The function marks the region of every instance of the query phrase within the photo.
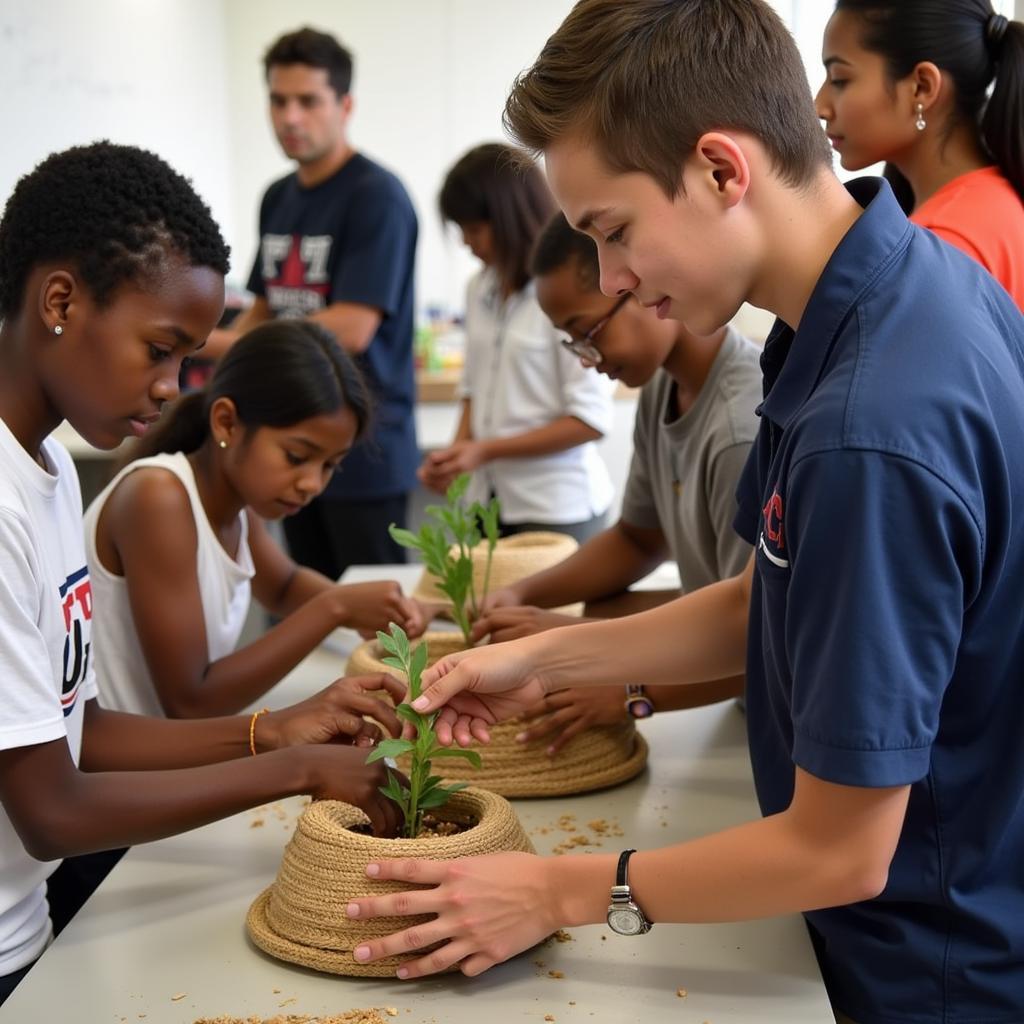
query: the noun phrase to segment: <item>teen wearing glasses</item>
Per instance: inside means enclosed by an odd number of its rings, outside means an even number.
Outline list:
[[[588,371],[572,353],[558,345],[558,333],[539,306],[528,263],[534,241],[556,208],[540,171],[515,150],[503,144],[485,144],[468,151],[448,173],[438,200],[443,220],[458,225],[465,243],[484,266],[470,282],[467,293],[465,366],[461,389],[462,415],[454,441],[448,448],[429,454],[419,470],[420,480],[441,493],[459,473],[473,472],[470,498],[482,500],[495,493],[502,506],[502,532],[508,534],[538,529],[562,531],[582,542],[603,528],[612,497],[611,481],[594,443],[612,427],[612,382]]]
[[[621,592],[669,557],[677,563],[684,593],[737,574],[750,558],[751,548],[733,529],[736,485],[757,429],[756,407],[762,396],[759,349],[730,327],[705,337],[694,335],[679,321],[660,319],[655,309],[643,307],[629,291],[612,301],[600,292],[597,249],[590,238],[573,230],[561,213],[543,231],[533,255],[532,266],[539,305],[561,331],[562,346],[600,373],[642,389],[634,430],[634,449],[620,519],[560,564],[492,594],[474,631],[477,639],[489,634],[493,642],[513,639],[580,620],[541,610],[579,601],[591,601]],[[583,729],[661,710],[696,706],[742,694],[743,676],[693,686],[574,689],[552,693],[530,711],[521,742],[547,738],[551,755]]]

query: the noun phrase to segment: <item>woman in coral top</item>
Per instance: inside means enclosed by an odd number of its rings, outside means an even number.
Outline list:
[[[982,263],[1024,308],[1024,34],[1024,25],[996,13],[988,0],[839,0],[826,29],[822,54],[827,77],[816,98],[817,109],[844,168],[855,171],[885,160],[886,174],[913,222],[929,229]]]

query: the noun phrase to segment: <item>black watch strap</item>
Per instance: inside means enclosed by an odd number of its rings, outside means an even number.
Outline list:
[[[620,855],[617,867],[616,876],[616,887],[623,887],[628,886],[628,866],[629,858],[637,851],[634,849],[625,849]]]

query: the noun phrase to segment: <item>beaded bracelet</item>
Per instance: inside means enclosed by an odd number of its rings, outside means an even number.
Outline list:
[[[249,732],[249,743],[251,754],[256,757],[257,752],[255,744],[255,729],[257,718],[263,714],[269,712],[269,708],[265,707],[254,712],[251,718]]]

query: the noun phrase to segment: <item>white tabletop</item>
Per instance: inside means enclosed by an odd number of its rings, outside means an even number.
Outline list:
[[[622,938],[599,926],[573,930],[572,941],[541,946],[472,980],[452,975],[408,984],[389,979],[347,979],[319,974],[266,957],[247,942],[243,923],[249,903],[273,878],[303,801],[295,799],[245,813],[183,835],[132,849],[0,1010],[0,1021],[78,1021],[186,1024],[200,1017],[339,1013],[357,1007],[394,1007],[411,1024],[454,1024],[519,1020],[617,1024],[640,1020],[678,1024],[831,1024],[833,1019],[803,922],[798,916],[718,925],[658,925],[644,938]],[[556,824],[562,815],[573,814],[579,831],[598,841],[586,823],[599,817],[620,824],[625,836],[604,838],[603,850],[664,845],[744,822],[756,815],[742,712],[731,702],[697,710],[659,716],[641,725],[653,751],[646,773],[622,787],[586,796],[513,802],[540,853],[547,853],[570,836]],[[270,695],[275,706],[312,691],[340,673],[340,657],[323,648],[313,653]],[[383,574],[408,584],[419,570],[392,567]]]

